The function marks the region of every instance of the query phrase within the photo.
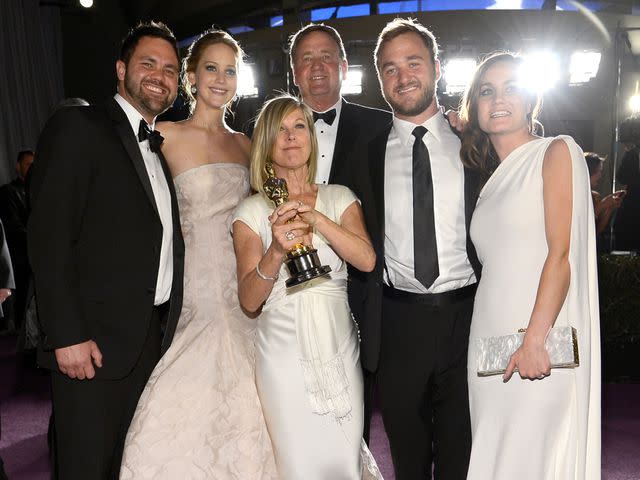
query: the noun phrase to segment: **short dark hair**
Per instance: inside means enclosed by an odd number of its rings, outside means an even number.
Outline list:
[[[374,53],[375,67],[379,68],[378,62],[381,49],[389,42],[399,36],[406,33],[415,33],[420,37],[428,50],[433,64],[435,64],[438,54],[438,45],[434,34],[416,20],[409,18],[405,19],[401,18],[396,18],[385,26],[378,37]]]
[[[34,156],[34,151],[32,150],[23,150],[18,153],[16,163],[19,163],[28,155]]]
[[[337,44],[341,60],[346,60],[346,53],[342,39],[336,29],[330,26],[323,24],[318,24],[310,23],[299,30],[290,37],[290,46],[289,48],[290,60],[292,67],[294,57],[299,44],[305,37],[314,32],[321,32],[326,34]]]
[[[168,26],[161,22],[151,21],[149,22],[141,22],[130,30],[122,41],[119,58],[122,61],[127,65],[138,43],[144,37],[151,37],[163,39],[169,43],[174,49],[177,59],[180,59],[179,51],[176,38]]]
[[[597,167],[601,165],[604,162],[605,158],[593,152],[584,152],[584,156],[588,169],[590,176],[596,172]]]

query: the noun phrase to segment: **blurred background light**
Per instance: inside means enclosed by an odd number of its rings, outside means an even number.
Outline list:
[[[601,53],[594,51],[576,51],[571,55],[569,69],[569,83],[572,85],[583,84],[588,82],[597,75],[601,58]]]
[[[558,58],[549,51],[539,51],[524,56],[524,62],[520,73],[523,86],[533,91],[544,92],[554,87],[558,81],[560,76],[560,67]]]
[[[448,60],[444,66],[444,78],[446,85],[446,93],[451,94],[464,92],[472,77],[475,71],[477,64],[476,60],[469,58],[453,58]]]

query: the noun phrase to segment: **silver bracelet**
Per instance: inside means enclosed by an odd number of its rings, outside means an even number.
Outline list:
[[[275,276],[276,277],[270,277],[265,275],[260,271],[259,266],[259,262],[256,266],[256,269],[255,269],[258,276],[262,279],[268,281],[274,281],[274,282],[279,278],[279,274],[277,272]]]

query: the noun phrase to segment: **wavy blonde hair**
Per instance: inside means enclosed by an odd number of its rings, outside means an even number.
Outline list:
[[[273,149],[283,121],[288,115],[298,109],[302,110],[310,134],[311,150],[307,161],[308,169],[307,179],[308,183],[314,183],[317,166],[318,147],[312,112],[300,99],[288,94],[283,94],[265,102],[257,118],[253,135],[250,157],[250,179],[252,188],[256,191],[265,194],[263,184],[267,177],[266,165],[272,161]]]
[[[460,108],[460,117],[466,125],[462,135],[461,158],[464,164],[469,167],[480,171],[484,182],[488,179],[499,164],[499,158],[487,134],[480,128],[478,118],[478,102],[482,81],[488,69],[499,62],[509,62],[517,68],[523,64],[523,58],[509,52],[495,52],[486,57],[477,68],[469,85],[462,98]],[[537,92],[525,93],[525,100],[531,107],[531,111],[527,116],[529,131],[534,134],[539,123],[536,119],[541,107],[541,97]]]

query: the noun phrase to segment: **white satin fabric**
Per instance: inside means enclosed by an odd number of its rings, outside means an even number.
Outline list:
[[[316,279],[287,291],[285,284],[288,274],[284,265],[258,320],[256,343],[256,378],[260,399],[276,456],[278,473],[281,480],[350,480],[381,477],[373,459],[362,441],[363,423],[363,382],[359,359],[359,344],[357,328],[351,317],[346,294],[346,266],[321,234],[314,233],[313,242],[322,264],[331,266],[332,272],[328,277]],[[271,230],[268,217],[275,207],[261,193],[242,201],[233,219],[243,222],[259,235],[265,251],[271,243]],[[339,395],[331,401],[318,403],[310,393],[313,377],[322,384],[323,379],[313,367],[305,372],[307,360],[320,360],[315,366],[338,360],[344,377],[344,395]],[[357,200],[349,189],[338,185],[319,185],[315,208],[339,224],[345,209]],[[343,385],[339,380],[333,385]]]
[[[174,178],[185,244],[184,299],[182,310],[172,344],[154,370],[140,399],[127,436],[120,476],[121,480],[138,479],[163,479],[276,480],[275,463],[254,380],[254,352],[255,320],[244,315],[240,309],[237,294],[236,264],[229,227],[231,216],[238,203],[249,192],[248,171],[244,166],[232,163],[214,163],[191,169]]]
[[[560,136],[570,150],[572,166],[572,215],[569,260],[571,271],[569,291],[555,322],[555,326],[574,326],[577,331],[581,365],[574,369],[554,369],[549,377],[539,380],[523,380],[516,374],[505,384],[501,376],[477,377],[477,338],[507,335],[527,326],[535,302],[541,273],[548,251],[545,233],[542,168],[545,153],[554,138],[537,139],[520,146],[504,159],[481,191],[472,220],[470,233],[484,268],[475,299],[470,341],[468,372],[472,434],[472,448],[468,480],[600,480],[600,365],[599,320],[594,217],[587,170],[582,151],[570,137]]]

